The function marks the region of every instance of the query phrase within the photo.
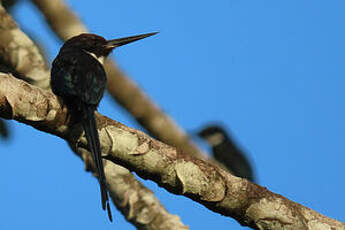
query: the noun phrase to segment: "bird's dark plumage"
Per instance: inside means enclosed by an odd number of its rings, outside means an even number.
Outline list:
[[[82,50],[72,48],[65,50],[62,49],[58,56],[54,61],[52,66],[51,81],[52,89],[55,94],[61,96],[68,107],[74,111],[74,114],[79,114],[79,122],[82,123],[85,133],[95,164],[100,186],[102,201],[102,207],[105,211],[108,205],[109,201],[106,182],[103,167],[103,162],[101,156],[99,140],[94,112],[95,112],[99,103],[103,96],[106,85],[106,75],[103,66],[94,57]],[[109,208],[107,212],[111,212]]]
[[[254,179],[254,175],[252,167],[249,161],[245,155],[233,142],[226,132],[221,126],[215,125],[210,125],[201,130],[198,135],[205,140],[211,145],[213,152],[214,157],[220,162],[226,166],[229,170],[231,172],[236,176],[242,177],[247,179],[251,181],[255,181]]]
[[[111,211],[110,210],[107,186],[104,171],[99,138],[95,116],[95,112],[103,96],[107,80],[105,71],[103,65],[104,60],[114,48],[156,34],[156,33],[146,34],[111,40],[106,40],[102,37],[94,34],[82,34],[74,37],[66,41],[60,50],[58,55],[53,62],[51,73],[51,87],[54,93],[62,98],[64,102],[72,113],[75,119],[82,124],[95,165],[100,185],[102,202],[102,209],[107,209],[109,218],[112,221]]]

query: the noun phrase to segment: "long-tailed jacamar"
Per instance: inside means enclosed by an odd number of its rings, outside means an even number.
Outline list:
[[[103,65],[104,60],[111,52],[114,48],[157,34],[151,33],[111,40],[107,40],[100,36],[93,34],[84,33],[71,38],[64,43],[59,53],[53,62],[51,73],[51,87],[53,92],[57,95],[61,97],[73,116],[77,121],[82,123],[91,153],[95,164],[101,191],[102,206],[103,210],[107,209],[110,222],[112,218],[109,203],[108,193],[101,154],[100,144],[95,117],[95,112],[103,96],[106,85],[106,74]]]
[[[252,166],[243,151],[240,150],[222,127],[218,125],[211,125],[204,128],[197,134],[202,138],[207,141],[207,142],[212,148],[215,159],[222,163],[231,172],[236,176],[240,177],[245,178],[251,181],[255,181],[254,174]]]

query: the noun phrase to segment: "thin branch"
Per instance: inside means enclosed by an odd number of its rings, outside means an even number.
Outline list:
[[[113,171],[109,165],[113,162],[135,171],[142,178],[152,180],[172,193],[186,196],[214,211],[227,216],[232,217],[242,224],[257,229],[276,230],[281,229],[298,230],[313,229],[318,230],[329,229],[336,230],[345,229],[345,224],[322,215],[308,208],[289,200],[278,194],[271,192],[265,188],[234,176],[220,168],[201,160],[193,159],[179,152],[174,148],[156,140],[139,131],[125,126],[104,116],[97,114],[98,125],[102,147],[102,153],[107,160],[106,169],[107,177],[112,178],[108,171]],[[54,134],[63,138],[82,152],[87,152],[87,145],[85,137],[81,136],[81,129],[79,124],[71,124],[66,121],[67,111],[62,109],[55,95],[28,84],[7,74],[1,74],[0,79],[0,116],[28,124],[40,130]]]
[[[16,72],[16,76],[20,76],[24,80],[42,88],[47,89],[49,88],[50,74],[49,70],[38,48],[34,44],[28,36],[20,30],[15,22],[9,14],[5,10],[0,3],[0,56],[3,62],[12,67],[12,70]]]
[[[144,92],[129,78],[115,66],[114,62],[108,61],[106,64],[106,69],[108,77],[108,91],[117,102],[121,105],[149,132],[154,136],[160,140],[171,145],[175,146],[185,152],[195,157],[202,159],[206,159],[206,157],[197,146],[192,143],[185,132],[168,116],[156,105],[152,102]],[[87,30],[85,26],[79,19],[68,7],[62,0],[31,0],[43,14],[52,29],[60,39],[65,40],[82,32],[86,32]]]
[[[117,204],[121,207],[120,210],[127,220],[133,224],[139,229],[150,230],[166,229],[171,230],[186,230],[190,228],[183,224],[178,216],[170,214],[159,201],[158,201],[153,192],[144,186],[130,173],[128,169],[108,161],[106,161],[105,168],[105,173],[107,178],[108,186],[110,190],[110,194],[113,200],[115,199]],[[82,152],[90,156],[88,151],[83,150]]]

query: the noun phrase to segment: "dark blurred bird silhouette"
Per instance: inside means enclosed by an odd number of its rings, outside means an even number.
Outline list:
[[[0,136],[5,139],[9,138],[9,131],[7,125],[3,119],[0,119]]]
[[[51,87],[54,93],[62,98],[71,113],[73,118],[82,123],[88,143],[95,165],[101,192],[102,206],[103,210],[107,209],[110,221],[112,221],[112,217],[110,209],[108,193],[104,171],[99,138],[95,116],[95,112],[103,96],[107,79],[103,64],[105,59],[111,52],[114,48],[157,34],[155,33],[149,33],[140,35],[110,40],[107,40],[100,36],[93,34],[82,34],[71,38],[64,43],[59,53],[53,62],[51,73]]]
[[[198,136],[205,140],[212,148],[215,159],[224,165],[230,172],[236,176],[248,179],[250,181],[254,182],[255,180],[254,176],[253,169],[249,161],[243,152],[238,148],[230,137],[222,127],[218,125],[211,125],[204,128],[198,132]]]

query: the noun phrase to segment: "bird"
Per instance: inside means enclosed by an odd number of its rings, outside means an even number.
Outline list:
[[[58,54],[52,63],[50,84],[53,93],[60,97],[68,109],[69,113],[77,122],[82,124],[88,144],[96,169],[100,186],[102,209],[107,210],[109,219],[112,222],[112,216],[109,203],[109,196],[106,181],[101,153],[99,136],[95,116],[95,112],[103,96],[106,87],[107,77],[104,68],[104,62],[107,56],[116,48],[141,39],[157,34],[157,32],[149,33],[109,40],[107,40],[103,37],[95,34],[85,33],[75,36],[67,40],[62,46]]]
[[[198,132],[197,135],[208,143],[212,147],[212,151],[214,156],[216,160],[223,164],[230,172],[236,176],[247,179],[250,181],[255,182],[254,172],[253,168],[245,154],[238,148],[222,126],[213,124],[205,127]]]

